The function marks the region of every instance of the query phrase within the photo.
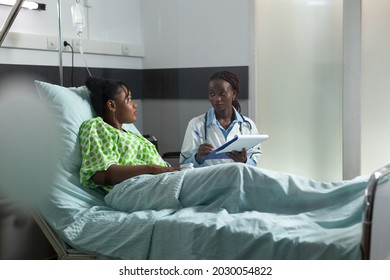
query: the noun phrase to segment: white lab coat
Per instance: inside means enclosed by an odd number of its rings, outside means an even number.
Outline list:
[[[213,119],[209,116],[215,115],[210,113],[211,108],[206,114],[208,114],[206,129],[208,134],[205,133],[205,114],[193,118],[189,121],[184,138],[180,156],[180,164],[187,163],[193,163],[195,167],[207,166],[234,162],[232,159],[213,159],[207,160],[200,164],[195,159],[195,155],[197,152],[200,145],[206,142],[217,148],[233,138],[236,135],[242,135],[259,134],[255,124],[249,117],[243,117],[234,109],[237,121],[225,140],[225,137],[221,130],[215,122],[215,118]],[[261,145],[259,144],[249,151],[247,151],[247,164],[256,165],[261,155]],[[198,137],[194,131],[198,131],[202,138]]]

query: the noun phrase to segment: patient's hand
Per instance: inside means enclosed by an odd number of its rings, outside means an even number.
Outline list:
[[[149,164],[150,170],[150,174],[159,174],[168,172],[172,172],[179,171],[179,170],[173,167],[163,166],[152,164],[150,166]]]
[[[215,148],[211,144],[207,143],[206,143],[199,145],[198,151],[195,156],[196,161],[199,163],[200,163],[201,159],[205,156],[212,152]]]

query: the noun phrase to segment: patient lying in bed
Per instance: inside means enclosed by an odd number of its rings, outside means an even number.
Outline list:
[[[135,105],[125,85],[111,80],[105,87],[112,95],[103,102],[96,102],[94,95],[101,96],[104,91],[92,89],[91,102],[97,114],[102,109],[101,117],[97,118],[89,112],[79,118],[69,127],[69,115],[66,122],[61,123],[61,129],[65,127],[64,137],[69,137],[69,131],[75,131],[79,137],[66,141],[63,145],[72,144],[64,159],[64,165],[55,182],[52,197],[41,211],[54,229],[70,244],[76,248],[106,258],[135,259],[360,259],[361,225],[364,195],[368,177],[359,177],[353,180],[333,183],[318,182],[307,178],[236,163],[179,171],[167,166],[152,146],[140,135],[121,128],[122,123],[136,121]],[[79,95],[74,98],[68,91],[61,96],[74,106],[76,99],[89,100],[85,89],[71,89]],[[37,82],[38,87],[42,92],[48,87],[55,92],[64,90],[59,87]],[[91,103],[82,101],[88,111]],[[76,160],[81,149],[82,160]],[[103,85],[105,81],[97,80],[97,84]],[[58,106],[66,106],[63,99]],[[79,187],[77,180],[82,182],[83,186]]]
[[[175,173],[175,169],[167,166],[158,153],[154,145],[140,135],[122,129],[123,123],[132,123],[136,121],[136,103],[131,100],[131,94],[126,85],[119,81],[89,78],[86,83],[91,92],[91,100],[98,117],[85,121],[80,128],[80,140],[83,159],[80,172],[81,183],[87,187],[103,187],[109,194],[105,197],[106,204],[115,209],[128,212],[144,210],[158,210],[167,208],[188,207],[203,205],[215,206],[226,209],[230,213],[238,213],[248,211],[254,211],[284,214],[299,213],[318,210],[331,207],[349,199],[354,191],[361,197],[365,186],[365,182],[354,182],[329,185],[319,185],[305,181],[292,183],[287,176],[285,182],[273,180],[271,173],[259,168],[237,164],[226,164],[212,170],[204,168]],[[140,178],[134,178],[140,175],[152,174],[156,175],[171,172],[168,176],[144,176]],[[143,202],[139,204],[135,203],[138,199]],[[338,192],[337,199],[333,197]],[[156,197],[158,202],[151,198]]]

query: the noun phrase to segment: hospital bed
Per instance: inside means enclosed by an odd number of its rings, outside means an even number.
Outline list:
[[[94,116],[89,101],[89,92],[85,87],[67,88],[39,81],[35,81],[37,91],[40,97],[48,100],[61,137],[63,138],[62,147],[61,167],[51,187],[49,198],[46,202],[35,206],[32,213],[34,218],[56,251],[59,259],[390,259],[390,221],[389,214],[390,188],[389,184],[390,164],[376,171],[368,178],[358,179],[356,185],[364,184],[362,192],[345,202],[341,201],[340,207],[329,211],[317,211],[312,213],[277,215],[253,211],[231,214],[226,209],[201,206],[182,208],[170,205],[164,208],[129,212],[114,210],[106,205],[103,193],[83,187],[79,184],[80,150],[78,142],[78,128],[83,121]],[[303,179],[292,175],[288,178],[299,181]],[[139,133],[135,127],[131,125],[126,128]]]

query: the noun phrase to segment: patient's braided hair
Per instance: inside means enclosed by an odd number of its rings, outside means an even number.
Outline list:
[[[119,91],[120,88],[125,87],[128,91],[128,86],[124,82],[116,80],[98,78],[94,77],[88,77],[85,83],[87,87],[91,92],[91,103],[93,108],[98,116],[103,117],[105,109],[106,104],[108,100],[114,100]]]
[[[229,83],[236,94],[236,96],[238,95],[240,90],[239,85],[239,81],[237,77],[234,73],[227,71],[219,71],[221,72],[216,72],[211,76],[209,81],[221,80],[221,79]],[[236,97],[232,102],[233,107],[240,113],[241,111],[241,107],[239,102]]]

